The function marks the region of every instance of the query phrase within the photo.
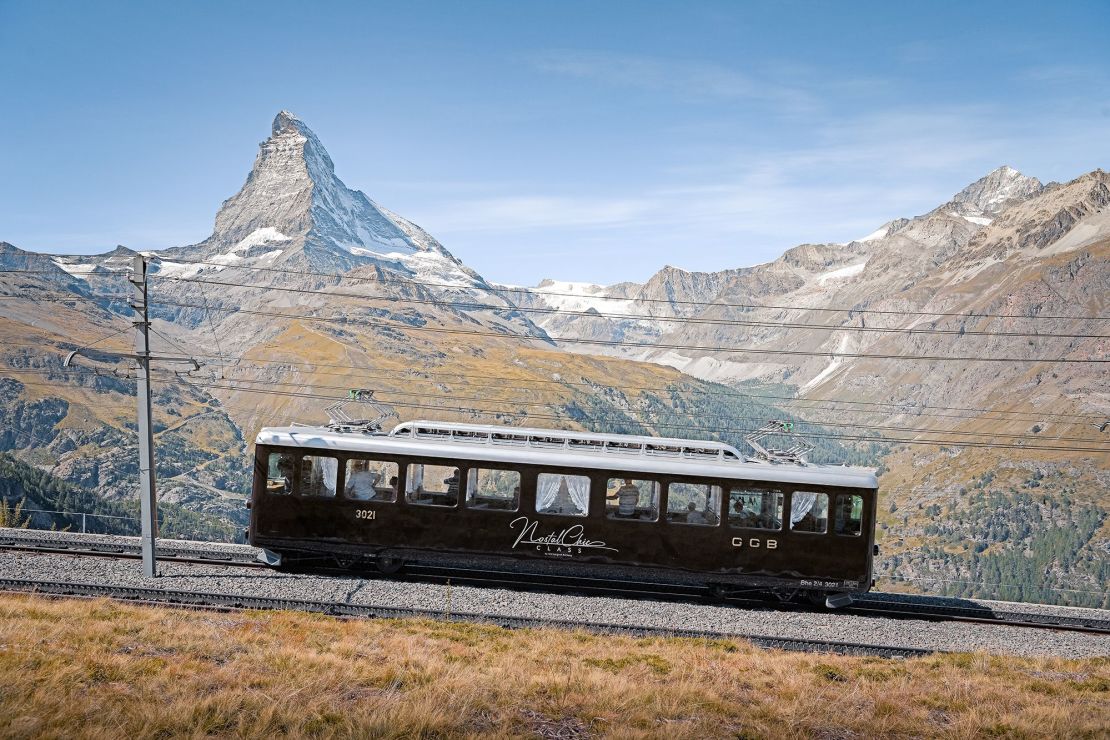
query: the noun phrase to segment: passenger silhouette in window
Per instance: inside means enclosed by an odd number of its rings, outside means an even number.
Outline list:
[[[607,500],[617,500],[618,504],[617,509],[617,516],[622,517],[632,517],[636,514],[636,509],[640,496],[640,489],[633,483],[632,479],[625,478],[623,485],[612,495],[607,496]]]
[[[375,487],[379,478],[378,473],[369,469],[367,461],[363,460],[351,460],[348,476],[344,491],[346,497],[357,500],[370,500],[377,497]]]

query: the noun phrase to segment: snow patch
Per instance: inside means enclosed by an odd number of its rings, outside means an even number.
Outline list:
[[[161,260],[159,263],[158,275],[168,278],[177,278],[186,279],[194,277],[204,270],[205,265],[179,263],[165,260]],[[211,268],[215,271],[222,270],[222,267]]]
[[[390,253],[391,256],[398,257],[400,262],[415,273],[417,277],[434,283],[436,287],[463,288],[469,289],[478,287],[474,278],[459,266],[457,262],[437,252],[429,252],[415,251],[408,254]]]
[[[974,224],[982,226],[986,226],[992,223],[993,219],[979,216],[971,216],[953,212],[951,215],[958,216]]]
[[[254,231],[242,240],[234,247],[230,250],[232,253],[249,250],[250,248],[272,242],[280,242],[289,241],[291,237],[286,236],[277,229],[272,227],[264,227]]]
[[[844,362],[844,358],[838,357],[833,357],[830,363],[817,375],[800,388],[798,392],[799,396],[816,387],[835,372]],[[852,342],[852,336],[842,336],[835,351],[838,354],[847,352]]]
[[[861,273],[867,264],[867,259],[860,263],[840,268],[824,273],[816,278],[817,283],[823,285],[827,282],[833,280],[840,280],[853,277]]]
[[[889,230],[889,225],[884,225],[875,231],[861,238],[854,240],[854,241],[863,243],[878,240],[884,238]]]
[[[82,280],[87,280],[87,276],[95,270],[97,265],[93,264],[73,263],[66,263],[58,259],[52,260],[55,265],[70,275]]]
[[[545,280],[538,286],[528,290],[541,296],[548,307],[561,311],[576,312],[583,312],[592,308],[602,314],[611,313],[625,314],[638,312],[634,311],[635,301],[630,299],[622,299],[618,300],[607,297],[608,287],[584,282]]]

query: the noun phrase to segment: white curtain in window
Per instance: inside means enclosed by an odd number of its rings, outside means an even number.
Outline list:
[[[313,476],[322,480],[327,490],[334,493],[336,489],[338,465],[338,460],[330,457],[314,457]]]
[[[817,495],[816,493],[802,492],[793,492],[791,500],[790,522],[792,526],[800,521],[813,508]]]
[[[580,476],[569,476],[567,479],[568,488],[572,500],[578,508],[580,512],[585,513],[588,511],[589,498],[589,478]]]
[[[406,484],[406,490],[411,493],[417,491],[422,487],[423,481],[424,465],[411,465],[409,468],[409,475]]]
[[[556,496],[559,486],[559,480],[560,476],[545,474],[539,474],[537,482],[537,509],[541,511],[550,507]]]
[[[571,500],[578,511],[565,513],[577,513],[582,514],[588,512],[589,488],[589,478],[582,476],[551,474],[539,474],[537,482],[537,510],[542,512],[552,507],[558,495],[561,485],[565,484]]]

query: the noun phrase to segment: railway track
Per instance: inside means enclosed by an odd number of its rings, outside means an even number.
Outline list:
[[[396,575],[385,576],[372,569],[354,569],[322,565],[298,569],[305,574],[370,577],[523,590],[555,591],[613,597],[679,601],[706,601],[750,609],[821,612],[825,610],[804,605],[771,601],[765,597],[721,596],[705,586],[635,581],[610,581],[566,576],[526,574],[508,571],[479,570],[412,564]],[[851,605],[838,609],[835,613],[895,619],[914,619],[934,621],[951,621],[1110,635],[1110,619],[993,609],[979,604],[958,605],[918,603],[901,600],[891,600],[869,594],[859,598]],[[47,536],[0,536],[0,549],[51,554],[136,559],[140,557],[139,544],[65,539]],[[266,568],[249,552],[226,552],[175,544],[159,548],[158,557],[164,562],[227,565],[251,568]]]
[[[62,597],[109,598],[163,606],[227,610],[294,610],[320,613],[343,618],[417,618],[494,625],[505,629],[552,628],[634,636],[658,636],[703,639],[738,639],[748,641],[759,647],[794,651],[902,658],[930,655],[937,651],[913,648],[765,636],[764,635],[622,625],[610,623],[570,621],[460,612],[447,612],[413,608],[224,594],[97,584],[0,578],[0,591]]]
[[[136,543],[108,542],[90,539],[81,541],[45,536],[22,536],[0,535],[0,550],[126,559],[137,559],[141,557],[140,546]],[[221,552],[205,548],[175,545],[156,548],[157,558],[161,561],[201,564],[217,564],[247,567],[266,567],[250,553]]]

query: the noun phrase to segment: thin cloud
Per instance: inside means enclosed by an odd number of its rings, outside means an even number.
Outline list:
[[[641,189],[567,196],[545,193],[541,187],[492,197],[455,201],[425,215],[427,226],[449,243],[456,238],[467,243],[486,234],[493,242],[507,237],[522,243],[540,243],[555,233],[578,244],[593,243],[588,253],[596,257],[595,249],[637,255],[641,262],[677,249],[717,270],[775,258],[780,252],[801,242],[843,242],[863,236],[892,218],[919,215],[946,201],[963,187],[1005,162],[1023,170],[1016,153],[1032,151],[1040,141],[1089,141],[1100,121],[1070,119],[1049,128],[1044,120],[1013,119],[994,107],[983,105],[890,110],[815,125],[809,147],[776,150],[723,146],[702,150],[700,163],[669,171],[665,180]],[[1026,171],[1047,181],[1052,173]]]
[[[732,68],[705,61],[677,60],[606,52],[561,50],[543,53],[534,57],[533,62],[537,68],[545,72],[593,80],[618,86],[665,92],[687,98],[753,100],[768,102],[794,112],[810,111],[818,107],[818,98],[802,88],[783,84]]]

